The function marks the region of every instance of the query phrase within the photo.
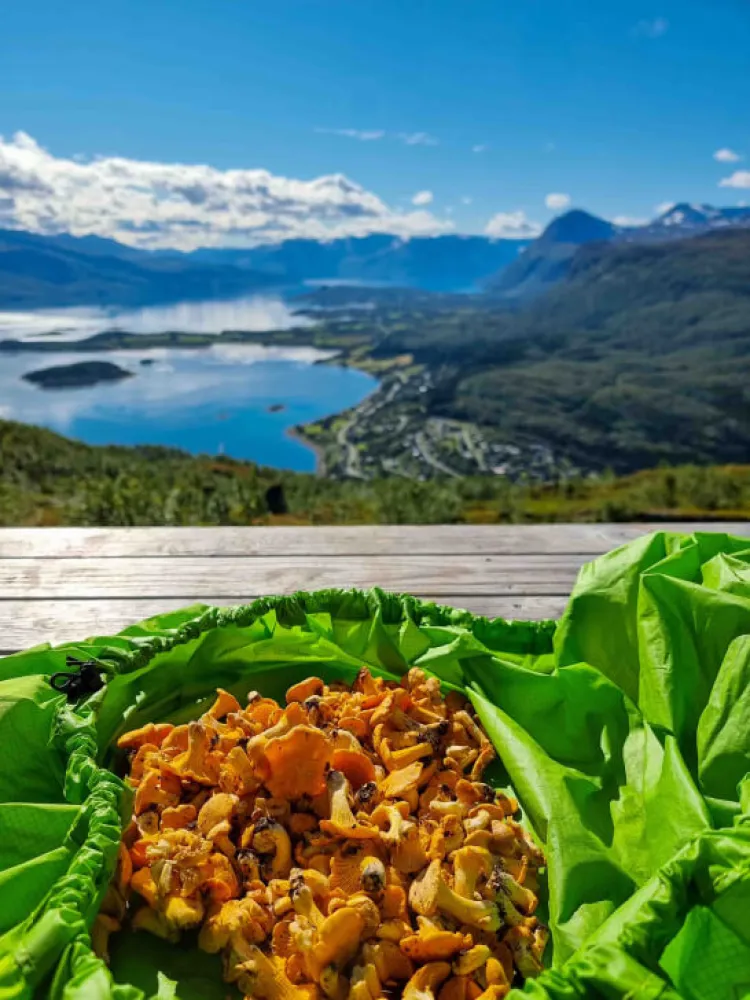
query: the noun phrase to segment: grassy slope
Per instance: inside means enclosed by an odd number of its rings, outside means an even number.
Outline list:
[[[491,477],[421,482],[392,479],[367,483],[337,482],[302,474],[281,472],[223,458],[195,457],[165,448],[90,447],[36,427],[0,421],[0,525],[197,525],[282,523],[313,524],[590,521],[667,519],[750,519],[750,466],[660,469],[617,479],[611,477],[531,488]],[[268,489],[281,485],[288,512],[270,513]]]

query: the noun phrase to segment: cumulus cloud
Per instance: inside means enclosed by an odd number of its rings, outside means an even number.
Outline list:
[[[741,189],[750,188],[750,171],[735,171],[731,176],[721,180],[719,186],[724,187]]]
[[[633,34],[638,37],[644,37],[652,39],[656,39],[666,34],[670,27],[669,22],[665,17],[657,17],[652,19],[643,19],[636,24],[633,29]]]
[[[472,147],[471,151],[476,154],[482,153],[486,151],[488,147],[484,144],[477,144]]]
[[[713,154],[713,158],[717,161],[723,163],[731,163],[738,162],[742,157],[732,149],[724,147],[724,148],[719,149]]]
[[[430,204],[433,200],[433,193],[428,190],[423,190],[416,193],[411,200],[415,206],[422,206]]]
[[[542,230],[542,225],[527,218],[525,212],[519,210],[514,212],[504,213],[498,213],[491,218],[485,228],[485,234],[493,238],[521,239],[538,237]]]
[[[435,234],[452,229],[454,225],[423,210],[399,212],[343,174],[330,174],[307,180],[279,176],[262,169],[221,170],[211,166],[153,162],[114,157],[99,157],[84,163],[54,156],[23,132],[6,141],[0,135],[0,219],[5,226],[49,234],[62,232],[110,237],[133,246],[189,250],[203,246],[245,246],[299,237],[323,240],[379,232],[392,233],[404,237]]]
[[[571,203],[571,199],[570,195],[563,193],[550,193],[545,198],[545,204],[548,209],[559,210],[567,208]]]
[[[462,204],[467,206],[472,204],[473,200],[474,199],[470,196],[463,196],[461,199]]]
[[[373,141],[383,139],[386,135],[385,130],[362,130],[346,128],[318,128],[314,130],[320,134],[326,134],[355,139],[361,141]]]

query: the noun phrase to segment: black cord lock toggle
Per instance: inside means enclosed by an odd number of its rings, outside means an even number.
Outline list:
[[[66,656],[66,666],[79,668],[78,670],[67,672],[63,671],[53,674],[50,678],[49,683],[54,690],[65,694],[69,701],[76,701],[85,695],[93,693],[101,689],[105,685],[100,675],[100,668],[94,660],[83,661],[71,656]]]

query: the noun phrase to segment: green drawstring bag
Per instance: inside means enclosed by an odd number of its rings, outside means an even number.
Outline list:
[[[548,859],[546,906],[552,934],[548,971],[510,996],[550,1000],[629,998],[636,1000],[746,1000],[750,997],[750,541],[719,534],[682,535],[658,533],[624,547],[584,567],[560,623],[497,622],[385,592],[328,591],[262,600],[236,609],[194,608],[153,618],[118,635],[53,649],[42,647],[0,661],[0,1000],[35,997],[62,1000],[222,1000],[229,995],[216,957],[199,952],[190,938],[175,947],[142,933],[115,935],[109,969],[92,952],[89,931],[114,868],[121,828],[129,815],[131,797],[119,777],[113,747],[120,733],[150,721],[185,721],[207,708],[218,685],[242,697],[251,688],[281,699],[287,686],[310,675],[351,680],[362,664],[393,679],[415,664],[469,695],[499,754],[497,782],[510,782]],[[103,689],[72,702],[49,686],[50,676],[65,669],[66,655],[97,660],[107,680]]]

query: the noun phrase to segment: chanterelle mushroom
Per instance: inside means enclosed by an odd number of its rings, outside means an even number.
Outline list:
[[[292,862],[292,850],[290,836],[280,823],[261,818],[255,826],[252,841],[252,849],[261,859],[261,865],[268,878],[278,879],[287,877],[290,871]]]
[[[283,964],[277,959],[267,956],[254,944],[243,948],[241,955],[242,961],[236,964],[234,975],[239,986],[248,996],[261,998],[261,1000],[300,1000],[304,994],[292,984],[286,975]]]
[[[320,829],[334,837],[340,837],[348,839],[376,839],[380,833],[376,827],[360,823],[353,814],[349,802],[349,785],[344,775],[340,771],[332,770],[328,774],[327,780],[330,802],[330,819],[320,821]]]
[[[418,969],[406,985],[403,994],[403,1000],[435,1000],[437,989],[448,977],[451,972],[450,964],[446,962],[431,962]]]
[[[438,680],[413,667],[400,684],[374,677],[363,668],[353,685],[308,677],[288,689],[286,706],[252,691],[245,704],[223,689],[200,720],[182,725],[150,723],[119,738],[131,766],[125,780],[135,793],[134,815],[124,834],[117,871],[92,930],[97,949],[106,957],[108,935],[130,919],[133,927],[176,942],[184,930],[198,929],[198,947],[222,955],[225,979],[259,1000],[386,1000],[399,994],[405,1000],[502,1000],[516,976],[538,975],[548,931],[533,917],[544,856],[515,818],[519,803],[481,780],[481,771],[495,751],[464,698],[453,692],[443,701]]]
[[[431,962],[448,960],[459,953],[471,947],[472,939],[470,935],[448,931],[434,925],[426,917],[418,917],[419,927],[418,933],[403,938],[400,943],[401,950],[411,959],[416,962]]]
[[[336,911],[326,918],[317,930],[317,939],[313,945],[307,958],[312,977],[319,983],[324,993],[330,997],[337,997],[342,990],[340,979],[343,968],[354,956],[359,948],[364,925],[362,915],[355,909],[345,907]]]
[[[293,800],[305,795],[314,796],[325,791],[325,777],[332,753],[327,739],[320,730],[300,725],[284,735],[268,741],[265,747],[265,769],[264,782],[275,797]]]
[[[447,913],[460,923],[486,930],[495,932],[500,926],[500,916],[497,908],[493,902],[468,900],[454,892],[443,880],[440,861],[436,859],[412,883],[409,893],[409,903],[416,912],[430,917],[439,911]]]

